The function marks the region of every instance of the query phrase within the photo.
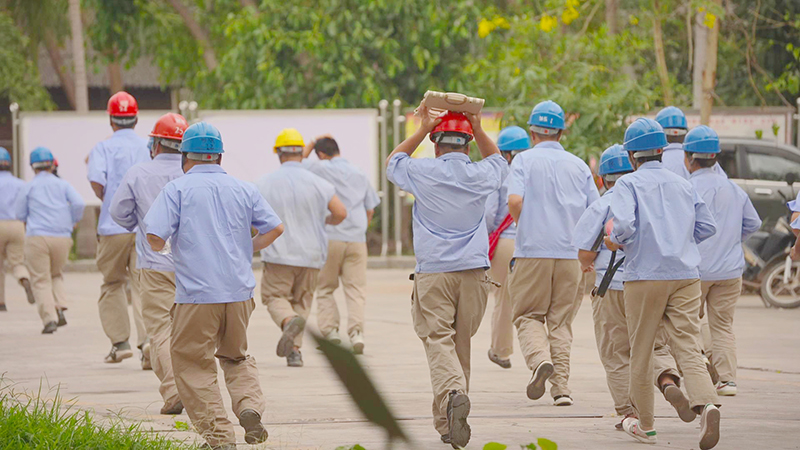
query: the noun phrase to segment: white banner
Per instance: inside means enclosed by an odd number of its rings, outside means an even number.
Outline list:
[[[278,156],[273,153],[274,140],[282,128],[296,127],[302,134],[306,142],[322,134],[331,134],[336,140],[343,156],[366,173],[374,187],[378,187],[379,174],[377,165],[378,149],[377,109],[350,109],[338,110],[312,109],[308,110],[268,110],[246,111],[234,110],[200,111],[200,118],[217,127],[221,132],[225,149],[223,166],[228,173],[242,180],[254,181],[262,175],[276,170],[279,166]],[[22,113],[20,132],[24,180],[31,180],[33,173],[28,163],[31,151],[40,146],[50,149],[59,163],[59,175],[73,186],[90,206],[102,203],[95,196],[87,180],[86,159],[94,145],[112,134],[107,113],[98,111],[82,115],[72,112]],[[167,111],[140,111],[136,133],[145,138],[159,117]]]

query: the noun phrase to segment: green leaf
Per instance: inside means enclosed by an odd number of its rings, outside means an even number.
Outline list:
[[[558,448],[557,444],[554,442],[544,438],[539,438],[537,441],[538,445],[540,446],[542,450],[557,450]]]
[[[507,449],[507,445],[495,442],[490,442],[486,444],[485,444],[483,448],[483,450],[503,450]]]
[[[530,443],[526,445],[520,445],[521,449],[526,450],[537,450],[537,446],[534,443]]]

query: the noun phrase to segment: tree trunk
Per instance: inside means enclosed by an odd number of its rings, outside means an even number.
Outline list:
[[[107,71],[109,82],[109,89],[112,94],[120,91],[124,90],[124,85],[122,76],[122,72],[120,63],[116,59],[107,64]]]
[[[659,0],[653,0],[654,13],[653,20],[653,31],[654,47],[656,58],[658,72],[662,87],[663,98],[665,105],[672,105],[673,99],[665,55],[661,22],[661,13]]]
[[[190,9],[179,0],[168,0],[170,4],[181,17],[194,38],[195,38],[203,50],[203,56],[206,66],[209,71],[215,70],[218,64],[215,53],[211,44],[208,34],[195,19]]]
[[[52,31],[47,31],[44,36],[44,43],[50,59],[59,79],[62,88],[72,109],[76,109],[75,88],[74,80],[63,61],[58,43],[53,35]]]
[[[605,0],[605,18],[608,31],[608,34],[613,35],[617,34],[619,31],[617,18],[618,12],[618,0]]]
[[[86,69],[85,53],[81,13],[80,4],[80,0],[69,0],[69,17],[72,36],[72,51],[75,79],[75,99],[76,111],[83,113],[88,112],[88,85]]]
[[[695,109],[700,109],[702,104],[703,90],[702,86],[703,78],[703,72],[706,64],[708,40],[708,28],[702,22],[702,13],[697,13],[693,22],[693,45],[694,49],[693,54],[693,87],[692,92],[693,96],[692,107]]]
[[[713,103],[713,95],[716,79],[718,44],[718,38],[720,25],[718,17],[714,22],[714,26],[708,30],[708,34],[706,52],[706,62],[703,68],[702,85],[702,99],[700,111],[701,115],[701,124],[705,125],[709,124]],[[713,0],[717,5],[721,5],[721,0]]]

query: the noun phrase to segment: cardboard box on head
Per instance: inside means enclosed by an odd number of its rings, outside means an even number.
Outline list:
[[[467,112],[473,114],[478,114],[481,110],[486,100],[479,98],[469,97],[463,94],[450,92],[440,92],[428,90],[425,94],[419,108],[415,112],[416,115],[422,106],[428,108],[429,114],[433,117],[438,117],[446,111],[461,112]]]

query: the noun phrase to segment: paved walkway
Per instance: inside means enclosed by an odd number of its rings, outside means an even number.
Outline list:
[[[40,335],[41,325],[34,307],[27,304],[22,290],[9,278],[6,283],[9,312],[0,313],[0,371],[20,389],[37,390],[41,382],[52,389],[59,385],[62,396],[77,399],[78,405],[106,418],[144,421],[144,426],[179,439],[194,440],[195,434],[175,430],[175,420],[188,421],[186,414],[173,418],[157,415],[161,404],[154,374],[140,370],[135,359],[114,366],[102,363],[109,346],[101,328],[96,307],[101,279],[98,273],[67,273],[66,286],[70,302],[69,325],[51,336]],[[481,449],[485,443],[494,441],[509,444],[509,450],[543,437],[556,441],[561,449],[640,449],[644,447],[614,429],[613,407],[597,354],[592,330],[591,309],[587,298],[575,322],[571,385],[576,404],[567,408],[553,407],[547,397],[535,402],[526,399],[525,390],[530,374],[517,350],[511,371],[500,369],[486,359],[490,328],[487,319],[474,339],[471,425],[474,432],[470,449]],[[800,310],[766,310],[756,296],[741,299],[735,320],[739,343],[739,397],[723,398],[721,449],[800,449]],[[290,369],[273,353],[279,333],[262,305],[253,315],[249,334],[251,354],[257,359],[268,408],[264,417],[271,439],[259,448],[280,449],[332,449],[338,446],[360,444],[369,450],[384,448],[382,432],[366,423],[323,358],[306,338],[304,369]],[[424,351],[412,330],[409,311],[411,286],[405,270],[373,270],[369,272],[366,355],[362,359],[406,431],[415,440],[415,448],[445,449],[431,425],[430,411],[431,393]],[[664,401],[657,400],[659,448],[696,449],[699,421],[684,425]],[[239,441],[243,442],[242,429],[237,429]]]

